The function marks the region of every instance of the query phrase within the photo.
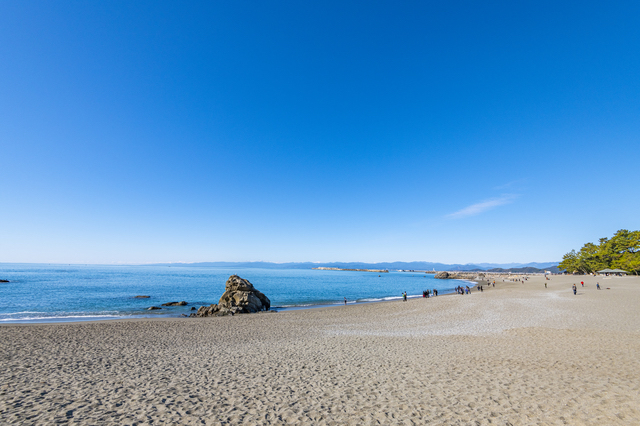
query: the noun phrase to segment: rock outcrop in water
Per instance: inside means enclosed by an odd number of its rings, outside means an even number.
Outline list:
[[[434,278],[439,279],[454,279],[471,280],[480,279],[478,280],[484,279],[485,275],[483,273],[473,272],[452,272],[442,271],[435,274]]]
[[[262,293],[254,288],[254,286],[247,280],[243,279],[236,275],[231,275],[226,283],[225,291],[217,304],[213,304],[209,306],[201,306],[194,316],[199,317],[233,315],[237,313],[253,313],[261,311],[268,311],[270,308],[270,300]]]
[[[185,301],[182,301],[178,302],[171,302],[162,304],[162,306],[186,306],[187,304],[187,302]]]

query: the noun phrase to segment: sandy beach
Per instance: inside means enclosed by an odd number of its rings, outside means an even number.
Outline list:
[[[543,276],[532,276],[523,284],[496,280],[496,286],[464,296],[452,295],[426,299],[223,317],[0,326],[0,424],[321,424],[548,425],[640,425],[640,277],[621,278],[553,276],[545,289]],[[573,282],[579,286],[577,296],[570,290]]]

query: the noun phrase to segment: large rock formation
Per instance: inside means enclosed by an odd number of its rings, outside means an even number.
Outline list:
[[[474,272],[452,272],[442,271],[435,274],[434,278],[439,279],[450,279],[473,280],[480,280],[484,279],[485,275],[484,273]]]
[[[254,286],[247,280],[243,279],[236,275],[232,275],[226,282],[225,291],[217,304],[213,304],[209,306],[201,306],[195,315],[197,317],[220,316],[231,315],[238,313],[252,313],[270,309],[270,300],[262,293],[254,288]]]

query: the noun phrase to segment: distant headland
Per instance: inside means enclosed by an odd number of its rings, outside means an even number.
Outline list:
[[[149,264],[145,266],[202,267],[242,268],[281,269],[301,269],[334,268],[330,270],[376,270],[399,271],[447,271],[486,271],[493,272],[492,269],[500,269],[506,272],[533,272],[549,270],[556,273],[558,262],[538,262],[497,264],[499,263],[449,264],[422,261],[404,262],[380,262],[376,263],[356,262],[296,262],[278,263],[258,261],[258,262],[208,262],[186,263],[161,263]],[[520,271],[510,270],[518,268],[536,268],[526,271]]]
[[[350,271],[369,272],[384,273],[388,273],[389,271],[385,269],[351,269],[347,268],[327,267],[317,267],[311,269],[318,270],[323,270],[344,271]]]

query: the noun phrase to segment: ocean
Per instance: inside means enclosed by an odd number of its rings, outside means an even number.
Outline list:
[[[454,280],[435,280],[432,274],[408,272],[379,273],[348,271],[330,271],[303,269],[218,268],[214,267],[164,266],[60,265],[0,263],[0,279],[7,279],[10,283],[0,283],[0,323],[29,322],[65,322],[131,318],[176,317],[191,313],[191,308],[217,303],[225,288],[225,282],[231,274],[247,279],[270,299],[273,310],[297,309],[344,304],[344,296],[351,304],[399,299],[405,290],[410,297],[421,297],[424,290],[436,288],[440,294],[449,293],[462,282]],[[188,302],[187,306],[167,307],[154,311],[147,311],[148,307],[183,300]],[[148,295],[149,299],[136,299],[136,295]]]

